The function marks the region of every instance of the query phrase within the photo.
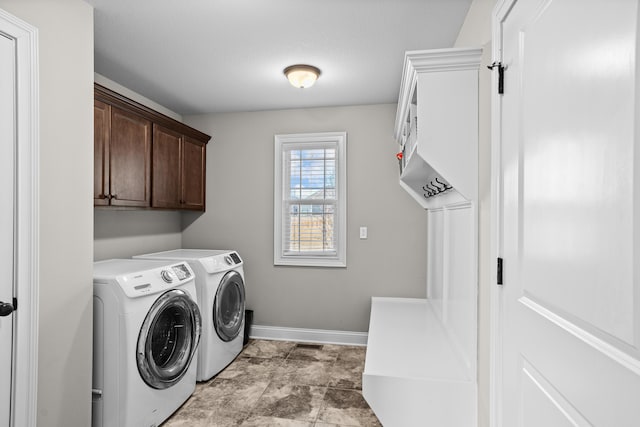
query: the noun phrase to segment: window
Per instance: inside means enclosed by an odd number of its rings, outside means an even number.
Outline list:
[[[275,135],[274,246],[274,265],[284,265],[346,267],[346,132],[330,132],[324,133]]]

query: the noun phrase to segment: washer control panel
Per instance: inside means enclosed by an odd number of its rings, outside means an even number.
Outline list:
[[[161,267],[143,271],[133,274],[124,275],[117,278],[118,283],[128,297],[133,298],[156,293],[180,286],[194,279],[194,273],[185,261],[170,265],[166,265]]]
[[[172,283],[176,279],[180,281],[190,278],[192,276],[192,272],[187,268],[186,264],[183,263],[171,266],[171,268],[163,270],[160,273],[161,278],[167,283]]]

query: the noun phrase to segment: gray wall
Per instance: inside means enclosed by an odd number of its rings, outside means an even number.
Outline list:
[[[184,117],[187,123],[214,137],[207,147],[207,209],[205,214],[183,214],[182,246],[186,248],[229,248],[238,250],[246,263],[245,267],[248,307],[254,309],[254,324],[273,326],[352,331],[367,331],[371,296],[426,297],[426,213],[399,187],[396,154],[398,147],[392,136],[396,104],[379,105],[202,115]],[[348,215],[347,268],[277,267],[273,265],[273,228],[274,134],[324,131],[347,131]],[[369,239],[359,240],[359,226],[368,226]]]
[[[40,193],[39,312],[37,422],[39,426],[82,427],[90,425],[92,338],[92,235],[93,119],[93,22],[92,7],[79,0],[0,0],[0,7],[39,29],[40,116]]]
[[[96,208],[94,214],[94,261],[115,258],[126,258],[140,254],[165,250],[180,248],[182,239],[180,212],[162,211],[128,210],[112,210],[101,208]]]
[[[489,427],[490,399],[490,306],[491,277],[493,264],[490,257],[491,229],[490,231],[491,198],[491,74],[485,66],[491,64],[491,12],[497,0],[474,0],[470,8],[455,44],[456,47],[483,47],[483,55],[480,69],[479,90],[479,262],[478,323],[478,427]]]

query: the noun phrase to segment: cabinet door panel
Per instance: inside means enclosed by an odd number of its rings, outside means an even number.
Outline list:
[[[110,145],[110,183],[111,205],[118,206],[129,206],[146,207],[150,206],[150,184],[151,122],[132,113],[112,107]]]
[[[96,100],[94,103],[94,206],[103,206],[108,205],[109,201],[107,197],[109,190],[109,151],[110,117],[111,110],[109,105]]]
[[[153,207],[167,208],[180,208],[181,204],[180,184],[181,166],[181,151],[183,140],[182,135],[169,129],[154,124],[153,145],[153,175],[152,204]]]
[[[182,189],[183,197],[183,208],[195,210],[205,210],[205,206],[206,150],[206,145],[193,139],[186,137],[184,142],[183,155]]]

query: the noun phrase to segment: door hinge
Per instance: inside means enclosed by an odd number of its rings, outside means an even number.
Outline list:
[[[494,62],[490,65],[486,67],[491,70],[495,68],[499,69],[498,70],[498,94],[503,94],[504,92],[504,72],[505,68],[502,64],[501,62]]]
[[[496,281],[497,285],[503,285],[503,260],[500,256],[497,259],[497,272],[496,270],[497,275],[497,279]]]
[[[17,298],[15,297],[13,297],[12,302],[14,310],[15,312],[17,309],[18,304],[17,302]]]

